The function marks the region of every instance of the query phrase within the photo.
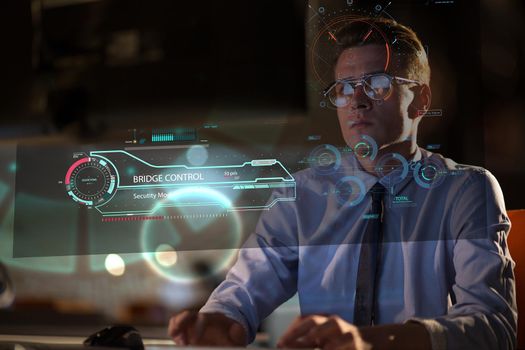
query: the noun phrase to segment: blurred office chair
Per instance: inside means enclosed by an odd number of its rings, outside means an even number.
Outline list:
[[[508,246],[513,259],[516,263],[515,269],[517,302],[518,308],[518,344],[517,349],[521,349],[525,350],[525,209],[519,210],[511,210],[507,213],[512,224],[511,231],[508,237]]]

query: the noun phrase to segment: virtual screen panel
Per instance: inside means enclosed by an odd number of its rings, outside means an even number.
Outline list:
[[[162,250],[184,251],[232,249],[255,247],[258,242],[245,241],[250,234],[259,230],[254,226],[260,215],[271,217],[275,214],[295,212],[305,233],[294,236],[292,240],[276,240],[265,243],[271,245],[328,245],[338,241],[330,232],[348,216],[362,210],[360,225],[380,218],[367,216],[367,178],[363,169],[350,161],[356,157],[374,160],[378,155],[377,145],[371,137],[364,135],[352,146],[338,147],[328,144],[313,144],[304,149],[289,146],[279,151],[279,159],[271,152],[250,155],[228,147],[209,144],[167,147],[88,148],[79,146],[63,147],[46,147],[18,146],[13,251],[14,257],[151,252]],[[448,201],[456,198],[462,179],[469,177],[472,170],[437,158],[410,161],[397,153],[387,153],[377,160],[375,170],[384,176],[387,191],[384,202],[398,214],[408,211],[416,215],[439,215],[445,218],[451,213],[435,213],[438,201]],[[446,230],[438,238],[416,229],[417,234],[384,237],[391,241],[419,241],[457,238]],[[314,216],[302,217],[304,210],[314,204],[320,206]],[[485,235],[483,231],[469,233],[466,238]],[[269,221],[267,225],[279,225],[279,215],[275,221]],[[418,187],[406,187],[412,180]],[[358,243],[347,239],[346,244]]]

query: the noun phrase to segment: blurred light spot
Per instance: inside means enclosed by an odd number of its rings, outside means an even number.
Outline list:
[[[170,245],[166,244],[162,244],[157,247],[155,254],[155,258],[160,265],[167,267],[175,265],[177,261],[177,254],[175,250]]]
[[[201,166],[202,165],[207,161],[208,157],[208,152],[206,148],[204,146],[200,145],[194,145],[189,148],[186,154],[186,157],[188,161],[191,165],[197,166]]]
[[[110,65],[117,65],[121,64],[132,63],[139,58],[141,43],[141,38],[140,33],[136,30],[125,30],[121,31],[113,32],[108,41],[106,49],[107,60]]]
[[[16,171],[16,162],[12,161],[14,162],[9,163],[8,167],[8,171],[12,173],[15,173]]]
[[[137,172],[135,168],[131,166],[130,166],[126,168],[126,173],[128,176],[132,176],[136,174]]]
[[[124,274],[125,270],[125,264],[123,260],[119,255],[115,254],[110,254],[106,257],[105,262],[105,266],[107,270],[111,275],[116,276],[120,276]]]
[[[222,205],[222,207],[226,209],[231,208],[233,204],[226,196],[219,192],[213,189],[209,188],[191,186],[168,193],[168,199],[175,203],[179,202],[183,203],[185,198],[191,198],[194,202],[198,200],[205,202],[216,202]]]

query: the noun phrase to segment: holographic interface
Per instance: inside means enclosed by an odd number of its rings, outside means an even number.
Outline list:
[[[176,250],[238,249],[255,229],[259,216],[267,212],[287,210],[314,192],[318,200],[337,203],[337,208],[324,216],[327,221],[339,216],[339,210],[360,207],[365,199],[367,186],[362,177],[364,169],[349,162],[350,158],[367,158],[374,163],[373,169],[366,169],[385,179],[387,190],[385,205],[401,209],[421,206],[411,193],[402,193],[401,188],[412,177],[417,185],[430,193],[443,185],[448,178],[463,174],[461,167],[453,169],[439,161],[407,159],[398,152],[382,153],[372,134],[343,135],[344,145],[325,129],[330,125],[337,125],[337,105],[365,84],[369,84],[368,95],[378,106],[389,99],[395,86],[418,83],[391,73],[402,62],[403,42],[367,22],[366,18],[381,17],[392,18],[389,1],[379,1],[373,6],[358,6],[351,0],[331,7],[314,2],[307,3],[306,47],[308,114],[314,115],[311,133],[289,144],[279,144],[279,137],[297,137],[305,119],[286,130],[286,122],[263,130],[255,122],[243,124],[246,130],[227,131],[219,120],[201,120],[197,128],[171,124],[164,127],[130,128],[124,141],[119,144],[87,146],[39,147],[19,146],[17,154],[16,192],[13,249],[14,256],[54,256],[78,254],[156,252],[163,243]],[[369,27],[362,37],[363,42],[373,39],[386,49],[382,74],[373,74],[374,80],[357,77],[334,77],[334,67],[340,31],[353,21]],[[297,182],[297,175],[303,171],[324,183],[319,192]],[[432,123],[445,116],[442,108],[416,111]],[[257,135],[266,143],[263,147],[255,146],[249,135]],[[432,143],[425,147],[429,150],[442,149],[441,143]],[[353,127],[349,121],[347,125],[339,125],[336,134]],[[326,90],[326,86],[335,86],[333,97]],[[323,124],[315,128],[317,121]],[[206,133],[219,137],[207,137]]]
[[[91,151],[88,156],[77,153],[78,160],[73,163],[66,173],[65,184],[67,192],[73,200],[85,205],[92,206],[104,216],[141,215],[155,215],[157,201],[164,201],[162,207],[170,207],[191,206],[195,207],[218,206],[226,211],[239,210],[266,209],[272,207],[276,202],[295,199],[295,182],[293,177],[279,160],[273,159],[258,159],[240,164],[193,167],[185,165],[154,165],[126,151],[120,150],[111,150],[107,151]],[[291,196],[279,196],[269,203],[266,202],[275,188],[291,188]],[[238,192],[243,192],[247,195],[240,196]]]
[[[254,230],[259,217],[264,212],[290,210],[286,203],[304,204],[309,192],[316,192],[320,201],[332,201],[338,205],[325,219],[334,220],[343,209],[360,206],[366,195],[366,185],[363,179],[364,169],[350,161],[356,158],[376,160],[375,173],[384,178],[388,189],[385,205],[395,208],[409,208],[422,204],[414,201],[410,194],[399,194],[397,190],[411,178],[422,188],[430,193],[445,182],[447,178],[462,174],[462,169],[452,171],[438,161],[411,161],[396,153],[387,153],[378,158],[378,146],[370,135],[361,135],[344,147],[328,144],[312,144],[301,147],[288,147],[286,151],[278,151],[279,159],[271,157],[276,151],[249,155],[224,146],[205,144],[177,144],[158,146],[92,149],[79,150],[79,145],[70,148],[19,147],[17,157],[18,164],[13,245],[14,256],[52,256],[117,252],[121,253],[152,252],[168,247],[179,252],[185,251],[219,249],[238,249]],[[302,183],[301,195],[295,175],[305,172],[326,184],[320,193]],[[38,172],[42,175],[37,178],[32,175]]]

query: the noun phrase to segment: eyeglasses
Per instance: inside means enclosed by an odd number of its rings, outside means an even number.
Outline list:
[[[344,107],[348,105],[353,97],[357,86],[362,86],[364,92],[371,100],[380,101],[387,99],[392,92],[393,82],[400,85],[412,83],[420,85],[423,84],[418,81],[390,75],[386,73],[375,73],[373,74],[369,74],[357,79],[343,79],[337,80],[331,84],[328,88],[323,91],[323,95],[328,98],[335,107]]]

